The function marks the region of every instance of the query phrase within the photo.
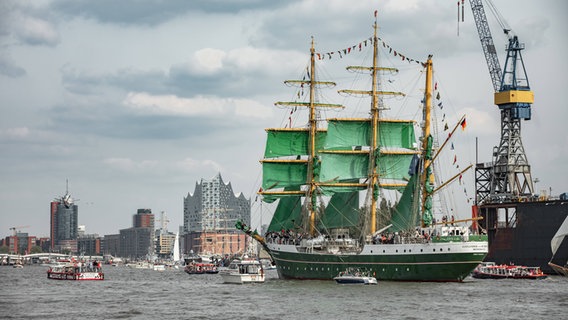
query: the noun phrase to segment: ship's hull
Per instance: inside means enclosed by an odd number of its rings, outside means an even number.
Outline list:
[[[479,211],[484,218],[481,223],[488,231],[489,251],[485,261],[491,261],[500,264],[506,264],[513,263],[517,265],[523,265],[539,267],[544,273],[555,274],[556,272],[550,267],[548,263],[552,257],[552,253],[550,243],[552,238],[568,215],[568,201],[561,200],[554,201],[522,202],[511,204],[497,204],[481,206]],[[559,248],[552,262],[563,266],[568,260],[568,241],[564,241]],[[499,208],[506,208],[511,212],[507,220],[512,222],[507,226],[497,220],[497,210],[505,210]]]
[[[452,242],[405,244],[388,244],[366,245],[361,252],[348,254],[321,253],[314,250],[310,252],[299,252],[295,245],[270,243],[266,244],[276,265],[279,277],[285,279],[319,279],[323,280],[332,279],[340,272],[349,268],[363,268],[370,271],[371,275],[379,280],[400,281],[428,281],[459,282],[466,278],[477,265],[482,262],[487,252],[487,241],[473,241],[469,242]]]

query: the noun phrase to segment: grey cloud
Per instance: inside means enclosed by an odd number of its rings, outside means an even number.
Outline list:
[[[171,19],[191,12],[220,13],[236,13],[248,10],[267,10],[289,5],[292,1],[274,1],[252,0],[230,1],[232,0],[194,0],[190,1],[182,0],[126,0],[122,1],[106,0],[93,1],[87,0],[66,0],[53,3],[53,8],[62,13],[71,16],[83,16],[87,18],[91,18],[106,23],[131,25],[146,25],[151,26],[160,24]]]
[[[0,56],[0,74],[8,77],[15,78],[21,77],[25,75],[26,75],[26,70],[14,64],[10,61]]]

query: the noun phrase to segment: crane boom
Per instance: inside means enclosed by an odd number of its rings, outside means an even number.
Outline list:
[[[499,91],[501,86],[502,74],[501,68],[496,50],[491,33],[485,12],[482,2],[482,0],[470,0],[470,3],[478,32],[482,47],[486,60],[488,66],[491,79],[495,92]]]

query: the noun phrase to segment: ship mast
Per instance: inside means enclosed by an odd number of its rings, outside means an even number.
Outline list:
[[[429,56],[425,65],[426,71],[424,106],[424,118],[422,146],[423,168],[420,178],[420,185],[422,186],[421,195],[421,226],[423,227],[427,226],[424,220],[424,213],[431,209],[431,199],[433,191],[434,177],[432,173],[432,149],[433,139],[431,133],[431,118],[432,96],[432,55]]]
[[[309,230],[311,235],[315,235],[315,223],[317,203],[317,196],[315,191],[316,185],[314,174],[314,164],[316,152],[316,137],[317,129],[316,108],[314,103],[315,99],[315,87],[316,83],[315,72],[315,51],[314,40],[312,36],[310,52],[310,81],[309,114],[309,143],[308,166],[307,179],[308,177],[308,188],[307,199],[309,199],[308,205],[309,225]]]
[[[388,72],[395,73],[399,71],[396,68],[380,67],[379,62],[378,32],[379,28],[377,20],[377,16],[375,13],[375,22],[373,25],[374,32],[373,37],[373,61],[371,67],[355,66],[351,66],[346,69],[351,70],[369,70],[372,77],[372,87],[370,91],[352,90],[348,89],[340,90],[339,92],[351,94],[371,96],[371,106],[370,110],[372,135],[369,144],[369,161],[367,185],[368,195],[368,199],[370,196],[369,211],[369,233],[375,233],[377,225],[377,203],[379,188],[381,186],[377,162],[380,152],[379,128],[380,122],[380,113],[382,106],[380,96],[386,95],[393,96],[404,96],[402,92],[383,91],[379,89],[379,76],[380,72]]]
[[[305,179],[301,184],[305,186],[300,190],[263,190],[257,193],[266,196],[279,198],[290,196],[300,196],[305,197],[304,210],[306,216],[302,220],[303,229],[308,231],[311,235],[315,234],[316,219],[317,213],[317,189],[318,185],[315,167],[319,165],[319,160],[317,155],[316,144],[318,132],[317,117],[317,108],[345,108],[341,105],[337,104],[320,103],[316,101],[316,89],[320,86],[334,87],[336,83],[328,81],[316,81],[315,55],[315,40],[312,38],[310,50],[310,65],[308,69],[309,79],[295,80],[286,80],[284,84],[299,86],[309,85],[309,101],[305,102],[276,102],[275,105],[294,107],[304,107],[308,109],[309,113],[308,125],[307,128],[288,128],[274,128],[266,130],[276,133],[295,132],[306,132],[307,138],[307,150],[302,150],[300,156],[294,159],[290,156],[296,157],[297,153],[286,154],[287,158],[266,158],[262,160],[263,166],[267,164],[281,164],[285,166],[290,164],[305,165]],[[272,189],[275,185],[265,187],[265,189]],[[293,170],[290,168],[286,168],[282,170]]]
[[[375,195],[378,190],[378,177],[376,164],[377,148],[378,148],[377,135],[379,120],[378,86],[378,39],[377,35],[378,29],[377,17],[375,15],[375,22],[373,26],[374,30],[373,41],[373,57],[372,80],[372,92],[371,90],[372,98],[371,106],[372,128],[372,135],[370,149],[370,161],[369,165],[371,169],[370,172],[370,184],[369,191],[371,192],[370,223],[370,233],[372,234],[376,232],[377,210],[376,206],[377,200],[377,196]]]

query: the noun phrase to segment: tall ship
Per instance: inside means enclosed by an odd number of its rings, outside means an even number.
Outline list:
[[[370,98],[370,107],[363,118],[323,118],[321,110],[345,110],[342,105],[319,102],[319,88],[335,86],[333,82],[319,80],[316,59],[319,55],[312,40],[309,63],[304,79],[284,82],[307,90],[309,98],[301,102],[276,102],[277,106],[306,109],[309,115],[305,126],[297,128],[287,124],[285,128],[268,128],[264,158],[262,188],[258,191],[265,203],[278,202],[267,232],[263,235],[238,221],[236,226],[258,241],[271,256],[281,279],[332,279],[343,271],[355,268],[367,270],[379,280],[411,281],[462,281],[486,256],[488,249],[487,236],[472,234],[463,221],[453,220],[453,211],[446,212],[444,221],[436,221],[433,213],[436,196],[464,173],[466,168],[441,184],[434,174],[440,151],[446,146],[456,128],[466,123],[462,117],[442,144],[435,138],[432,121],[433,89],[433,65],[431,56],[424,62],[414,61],[425,70],[425,83],[418,120],[386,117],[387,106],[384,100],[390,97],[403,97],[403,93],[385,90],[386,84],[383,78],[397,73],[398,69],[380,66],[378,27],[375,13],[374,33],[367,41],[372,44],[372,64],[368,66],[351,66],[347,70],[370,75],[371,88],[366,90],[339,90],[344,94],[366,96]],[[396,194],[396,203],[388,204],[383,195]]]

